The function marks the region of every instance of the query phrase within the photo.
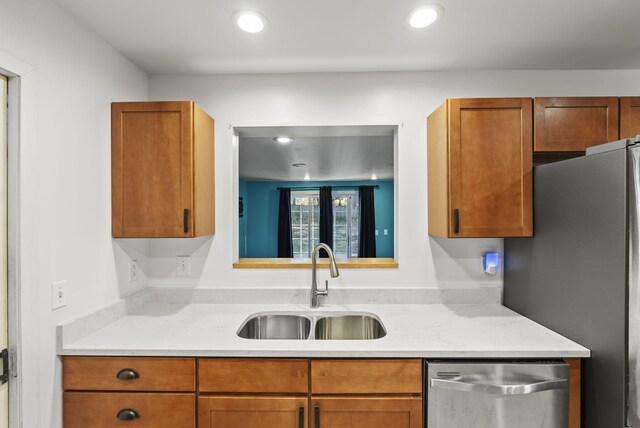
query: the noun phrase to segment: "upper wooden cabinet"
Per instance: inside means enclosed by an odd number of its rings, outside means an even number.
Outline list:
[[[112,233],[115,238],[136,237],[191,237],[214,234],[215,230],[214,185],[214,120],[193,102],[130,102],[132,103],[112,103]]]
[[[620,100],[620,138],[631,138],[640,134],[640,97],[622,97]]]
[[[429,116],[427,122],[428,146],[428,196],[429,234],[447,237],[503,237],[532,235],[532,100],[528,98],[510,98],[506,99],[449,99]]]
[[[588,147],[613,141],[619,138],[618,122],[619,116],[618,97],[559,97],[557,98],[535,98],[534,118],[534,152],[584,152]]]

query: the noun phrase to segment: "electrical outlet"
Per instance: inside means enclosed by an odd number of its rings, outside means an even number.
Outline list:
[[[191,275],[191,271],[190,256],[178,256],[177,259],[177,270],[176,275],[178,276],[187,277]]]
[[[63,307],[67,305],[66,296],[66,288],[67,282],[65,279],[64,281],[52,282],[51,285],[51,297],[52,311]]]
[[[130,260],[129,262],[128,279],[129,283],[137,282],[138,278],[138,269],[137,260]]]

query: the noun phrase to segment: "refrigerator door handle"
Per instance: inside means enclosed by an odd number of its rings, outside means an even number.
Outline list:
[[[568,379],[556,379],[548,380],[526,384],[504,385],[487,384],[470,381],[463,381],[462,378],[453,378],[451,379],[431,379],[431,386],[432,388],[456,391],[497,395],[525,395],[550,390],[567,389],[569,384]]]

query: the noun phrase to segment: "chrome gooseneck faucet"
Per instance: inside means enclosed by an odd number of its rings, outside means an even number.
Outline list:
[[[328,279],[325,283],[325,290],[318,290],[316,277],[317,261],[317,254],[320,249],[324,249],[328,253],[330,261],[329,266],[330,272],[330,276],[334,278],[339,276],[339,272],[334,255],[330,247],[324,243],[319,243],[314,248],[311,255],[312,271],[311,298],[311,302],[310,304],[311,308],[319,308],[319,296],[324,296],[328,295]]]

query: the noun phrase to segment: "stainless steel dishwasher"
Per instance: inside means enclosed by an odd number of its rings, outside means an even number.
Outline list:
[[[435,362],[427,361],[426,369],[427,428],[568,428],[569,379],[569,365],[561,362]]]

